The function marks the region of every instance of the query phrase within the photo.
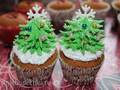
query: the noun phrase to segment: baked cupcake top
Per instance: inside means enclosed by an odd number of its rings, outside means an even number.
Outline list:
[[[26,16],[20,13],[14,12],[10,12],[2,15],[0,15],[0,26],[7,27],[18,27],[18,24],[25,24],[26,22]]]
[[[73,18],[72,20],[67,20],[64,26],[64,29],[67,31],[62,31],[61,34],[62,34],[62,38],[61,38],[60,42],[62,46],[61,45],[61,49],[64,53],[64,54],[70,58],[74,59],[75,60],[79,60],[88,61],[96,59],[102,55],[104,50],[104,45],[103,41],[104,37],[104,31],[100,28],[103,28],[103,25],[100,24],[103,23],[103,20],[99,20],[95,19],[95,15],[96,11],[95,13],[92,8],[91,10],[89,6],[88,8],[86,4],[85,6],[82,6],[82,11],[79,9],[76,13],[76,14]]]
[[[52,57],[50,56],[55,52],[56,44],[56,37],[54,33],[53,34],[53,29],[47,14],[48,13],[44,11],[46,10],[42,10],[42,11],[40,14],[39,11],[41,9],[37,4],[34,8],[33,6],[33,10],[28,10],[30,11],[26,14],[28,14],[28,18],[30,19],[27,23],[26,25],[20,25],[21,32],[20,32],[18,36],[16,36],[16,38],[14,42],[13,53],[15,53],[21,61],[23,63],[38,64],[42,64],[50,58],[48,57]],[[34,9],[35,13],[33,11]]]

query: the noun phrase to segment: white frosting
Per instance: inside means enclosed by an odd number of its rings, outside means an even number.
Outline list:
[[[102,51],[98,51],[94,54],[89,52],[85,52],[84,56],[80,51],[74,51],[71,49],[66,49],[65,47],[61,46],[61,50],[63,51],[64,55],[74,60],[83,61],[91,61],[96,59],[102,55],[104,53]]]
[[[23,53],[20,49],[19,51],[17,46],[13,46],[13,49],[11,55],[12,53],[11,58],[12,59],[14,53],[15,53],[21,62],[24,63],[37,64],[43,64],[54,54],[56,49],[51,50],[50,53],[45,53],[43,52],[41,56],[36,53],[32,54],[31,55],[30,51],[28,51],[25,53]]]

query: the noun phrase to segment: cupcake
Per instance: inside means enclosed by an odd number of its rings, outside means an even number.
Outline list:
[[[32,9],[36,12],[35,13],[31,12],[33,11],[31,10],[27,13],[30,20],[31,21],[28,21],[26,25],[20,25],[21,32],[16,37],[15,42],[14,40],[14,45],[11,54],[11,59],[15,68],[17,75],[18,78],[21,83],[22,84],[26,86],[36,86],[47,85],[47,82],[51,79],[51,75],[55,64],[56,62],[57,57],[56,42],[56,37],[53,31],[52,24],[51,26],[50,20],[47,16],[47,11],[46,13],[43,9],[41,14],[39,14],[40,7],[37,5]]]
[[[14,9],[16,10],[14,11],[22,12],[20,13],[26,14],[28,10],[32,8],[33,6],[37,4],[38,5],[42,8],[44,7],[42,3],[39,2],[34,0],[35,1],[31,0],[23,0],[25,1],[21,1],[19,4],[18,2],[18,6],[17,4]],[[42,10],[42,9],[41,8],[41,10]]]
[[[107,14],[110,9],[110,5],[106,2],[101,0],[100,2],[100,0],[96,1],[94,1],[90,0],[89,2],[89,0],[87,1],[82,3],[83,5],[86,4],[96,11],[96,18],[100,19],[104,19],[105,18]]]
[[[0,40],[6,45],[11,45],[15,37],[15,34],[16,36],[19,32],[20,31],[18,27],[19,24],[25,24],[27,20],[25,15],[18,13],[14,12],[10,12],[2,15],[0,15],[0,30],[1,34],[0,32],[1,36],[0,34]]]
[[[68,19],[71,19],[73,15],[76,8],[74,3],[70,1],[64,0],[60,0],[56,1],[51,1],[47,6],[47,11],[49,12],[52,19],[52,22],[55,29],[55,33],[57,33],[58,34],[60,29],[62,29],[64,24],[64,21]]]
[[[103,41],[104,37],[104,31],[101,29],[100,28],[104,26],[100,24],[103,23],[103,20],[99,20],[95,19],[95,12],[91,9],[85,5],[86,6],[82,6],[82,11],[79,9],[75,16],[74,16],[72,20],[67,20],[64,26],[65,32],[61,31],[62,36],[60,40],[61,45],[60,52],[60,60],[62,68],[64,78],[70,82],[71,83],[77,85],[89,85],[93,83],[95,79],[96,75],[100,68],[104,59],[104,45]]]

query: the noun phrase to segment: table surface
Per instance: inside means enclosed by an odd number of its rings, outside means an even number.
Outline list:
[[[8,64],[8,60],[11,49],[9,48],[5,48],[1,43],[0,46],[0,80],[0,90],[120,90],[120,59],[119,61],[120,55],[120,49],[119,44],[120,46],[120,41],[117,35],[112,33],[111,32],[111,24],[112,20],[110,19],[106,19],[105,32],[105,59],[103,64],[100,70],[99,70],[98,74],[96,78],[95,84],[94,84],[90,86],[74,86],[68,82],[63,78],[62,71],[60,65],[59,60],[58,60],[54,70],[53,73],[51,81],[49,82],[47,86],[37,87],[26,87],[20,84],[16,77],[15,70]]]

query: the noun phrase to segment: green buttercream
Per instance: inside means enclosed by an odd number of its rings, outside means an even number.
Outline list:
[[[56,37],[53,31],[53,29],[51,25],[50,21],[46,20],[44,20],[41,18],[35,18],[31,20],[25,25],[20,25],[21,32],[20,32],[18,36],[16,36],[16,38],[14,42],[15,46],[17,44],[19,49],[21,49],[24,53],[28,51],[30,51],[32,54],[36,52],[40,55],[43,53],[41,52],[48,52],[52,49],[56,47]]]
[[[102,22],[103,24],[103,20],[96,20],[92,18],[86,17],[79,17],[81,18],[66,21],[65,26],[64,24],[64,29],[67,31],[62,32],[64,31],[61,31],[62,37],[60,43],[66,48],[70,48],[75,51],[79,51],[83,53],[84,55],[85,51],[87,51],[92,53],[96,53],[98,51],[102,51],[104,49],[104,45],[102,39],[103,41],[104,35],[104,31],[100,29],[104,26],[101,25]]]

